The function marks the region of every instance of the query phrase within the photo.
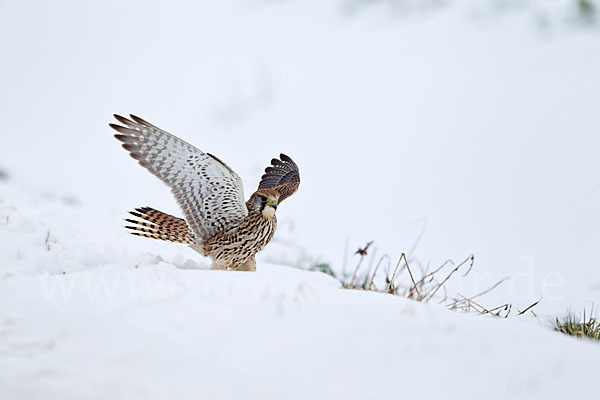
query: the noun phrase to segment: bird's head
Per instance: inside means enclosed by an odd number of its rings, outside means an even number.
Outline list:
[[[271,218],[275,215],[275,211],[278,205],[280,194],[276,191],[272,189],[262,189],[256,192],[254,203],[256,209],[260,211],[265,218]]]

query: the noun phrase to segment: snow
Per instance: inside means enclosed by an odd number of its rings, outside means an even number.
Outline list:
[[[383,397],[394,393],[405,396],[442,395],[448,398],[557,398],[587,394],[587,385],[595,377],[600,348],[594,343],[576,340],[551,331],[548,321],[536,321],[528,317],[501,319],[450,312],[440,305],[424,304],[392,295],[341,288],[337,280],[325,274],[259,262],[257,273],[206,270],[207,265],[184,247],[126,236],[113,221],[117,215],[83,207],[62,198],[36,193],[4,181],[0,201],[0,392],[0,399],[55,398],[250,398],[265,399],[348,398]]]
[[[600,271],[597,250],[600,234],[599,135],[600,38],[598,25],[575,24],[573,2],[565,0],[499,1],[318,1],[120,2],[112,0],[99,3],[3,1],[0,5],[0,219],[0,398],[305,398],[415,396],[458,398],[555,398],[587,394],[599,357],[597,344],[566,337],[551,331],[552,317],[600,302]],[[283,152],[292,156],[301,168],[301,190],[278,208],[279,228],[273,241],[259,256],[256,274],[208,271],[209,261],[185,247],[132,237],[121,228],[127,210],[146,205],[181,216],[167,188],[126,156],[107,125],[113,113],[135,113],[228,162],[242,177],[249,196],[269,159]],[[373,266],[384,253],[394,262],[403,251],[418,265],[436,267],[449,258],[459,261],[475,253],[475,267],[468,277],[449,282],[450,293],[475,294],[507,276],[511,279],[481,300],[490,306],[509,302],[521,310],[539,299],[537,314],[499,319],[449,312],[439,305],[418,303],[388,295],[342,289],[332,277],[295,268],[326,261],[338,272],[351,270],[358,260],[352,253],[371,239],[375,242],[364,265]]]

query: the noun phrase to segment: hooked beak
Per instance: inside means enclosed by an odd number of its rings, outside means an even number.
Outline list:
[[[273,209],[277,209],[278,204],[277,201],[273,200],[269,200],[268,202],[267,200],[267,206],[271,206]]]

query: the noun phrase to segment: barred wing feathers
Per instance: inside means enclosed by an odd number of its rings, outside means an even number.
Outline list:
[[[284,154],[280,154],[280,159],[275,158],[271,160],[271,165],[265,169],[265,173],[262,177],[258,189],[273,189],[280,193],[279,203],[291,195],[298,189],[300,181],[299,169],[295,162],[288,156]]]
[[[243,185],[239,176],[226,164],[211,154],[204,152],[134,115],[130,115],[131,120],[115,114],[115,118],[124,126],[116,124],[109,125],[119,133],[114,136],[123,143],[123,147],[145,168],[170,187],[173,194],[195,236],[203,240],[211,237],[220,232],[233,232],[248,213],[244,200]]]

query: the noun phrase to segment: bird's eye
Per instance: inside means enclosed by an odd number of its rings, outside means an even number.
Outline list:
[[[265,196],[259,195],[259,196],[261,200],[261,201],[265,202],[267,199]]]

